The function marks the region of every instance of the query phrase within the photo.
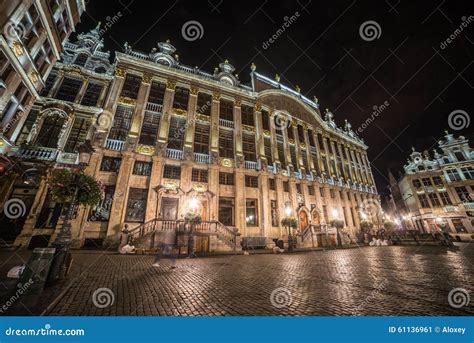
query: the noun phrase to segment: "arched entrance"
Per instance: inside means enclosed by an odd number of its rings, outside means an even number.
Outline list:
[[[309,225],[308,216],[307,212],[304,210],[300,210],[299,215],[299,230],[302,231]]]
[[[318,208],[314,208],[312,212],[312,224],[315,225],[320,225],[320,215],[318,210],[316,209]]]

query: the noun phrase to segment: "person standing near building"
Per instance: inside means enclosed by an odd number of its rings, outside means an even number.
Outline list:
[[[162,232],[161,238],[160,249],[156,256],[155,261],[152,266],[155,267],[160,267],[160,261],[162,256],[165,255],[169,256],[171,260],[171,269],[176,268],[176,254],[173,253],[173,251],[176,246],[176,232],[171,230],[167,230]]]

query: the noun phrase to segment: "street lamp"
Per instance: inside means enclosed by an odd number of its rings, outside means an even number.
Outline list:
[[[52,246],[56,249],[54,260],[52,262],[51,267],[51,271],[48,278],[48,283],[52,283],[64,277],[68,268],[67,264],[70,263],[69,252],[72,238],[71,231],[71,220],[73,217],[79,192],[82,186],[81,183],[80,173],[76,173],[74,181],[74,191],[61,228]],[[89,140],[87,140],[78,147],[79,157],[79,169],[82,173],[88,165],[93,152],[95,151]]]
[[[293,238],[291,234],[291,228],[297,226],[295,218],[292,217],[292,212],[293,214],[292,208],[288,205],[287,205],[284,210],[285,214],[285,218],[283,218],[282,223],[283,225],[287,227],[288,233],[288,250],[291,251],[293,250]]]

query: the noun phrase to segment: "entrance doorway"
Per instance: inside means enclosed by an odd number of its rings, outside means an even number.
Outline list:
[[[299,227],[300,231],[303,231],[308,225],[308,216],[305,210],[301,210],[299,213],[299,222],[300,226]]]
[[[163,197],[162,200],[162,204],[161,208],[160,217],[165,220],[177,220],[178,208],[179,199],[175,198]]]

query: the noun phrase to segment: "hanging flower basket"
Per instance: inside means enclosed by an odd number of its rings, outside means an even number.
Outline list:
[[[77,171],[73,171],[66,168],[64,169],[59,169],[53,170],[52,174],[49,179],[48,182],[52,197],[57,203],[70,203],[74,196],[77,187],[78,191],[76,201],[78,204],[94,206],[102,199],[102,189],[101,184],[92,177]]]
[[[281,222],[281,225],[285,227],[296,228],[297,228],[298,224],[297,218],[289,216],[291,217],[284,217]]]
[[[336,227],[338,229],[342,229],[344,226],[344,221],[340,219],[334,219],[330,221],[330,225]]]
[[[186,222],[192,225],[197,225],[202,223],[202,218],[200,214],[199,213],[189,212],[187,213],[186,213],[184,218]]]

